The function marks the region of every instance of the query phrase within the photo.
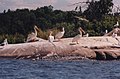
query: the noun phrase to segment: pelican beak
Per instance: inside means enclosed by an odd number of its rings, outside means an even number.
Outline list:
[[[64,27],[63,26],[62,31],[64,31]]]
[[[35,24],[35,28],[38,29],[38,28]]]

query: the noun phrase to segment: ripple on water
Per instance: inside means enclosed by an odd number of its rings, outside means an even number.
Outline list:
[[[23,60],[5,59],[1,59],[0,62],[0,79],[120,79],[120,61],[95,61],[89,60],[71,61],[43,61],[39,60],[37,61],[27,60]]]

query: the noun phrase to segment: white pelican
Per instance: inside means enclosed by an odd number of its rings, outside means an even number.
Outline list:
[[[55,39],[56,39],[60,40],[64,35],[65,32],[64,27],[63,27],[61,32],[59,32],[55,35]]]
[[[115,33],[112,33],[112,37],[115,38],[116,38],[116,37]]]
[[[49,42],[53,42],[54,40],[54,36],[52,36],[52,33],[54,32],[50,31],[50,34],[48,38]]]
[[[107,28],[105,31],[106,35],[108,32]]]
[[[78,30],[80,33],[81,34],[76,35],[72,40],[72,42],[74,42],[78,44],[79,44],[79,40],[82,36],[82,33],[86,33],[85,32],[80,26]]]
[[[27,41],[28,42],[33,42],[38,40],[37,35],[37,30],[35,29],[38,29],[36,25],[34,26],[34,30],[35,32],[30,33],[32,34],[28,34]]]
[[[8,44],[8,42],[6,38],[2,44],[1,42],[1,46],[4,46]]]
[[[113,31],[112,35],[115,39],[118,35],[119,29],[117,26],[114,30],[114,33]]]
[[[118,25],[119,27],[119,22],[117,20],[117,24],[113,25],[117,27]]]

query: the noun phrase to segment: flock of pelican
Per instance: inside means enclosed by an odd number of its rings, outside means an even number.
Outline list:
[[[54,37],[52,34],[53,32],[51,30],[48,38],[49,42],[54,42],[55,40],[59,40],[58,41],[63,37],[65,32],[64,28],[63,26],[62,31],[58,32]],[[34,30],[35,32],[30,33],[32,34],[28,34],[27,41],[25,42],[30,42],[39,41],[39,37],[38,39],[37,34],[38,27],[36,26],[34,26]]]
[[[65,31],[63,26],[62,31],[58,32],[54,37],[52,34],[54,32],[50,31],[50,33],[48,39],[49,42],[53,42],[57,40],[57,41],[61,41],[60,40],[64,35]],[[39,30],[37,26],[35,24],[34,28],[34,32],[33,32],[29,34],[28,35],[26,42],[32,42],[39,41],[39,38],[37,36],[37,30]],[[76,35],[72,40],[72,42],[77,42],[75,43],[79,44],[79,40],[82,36],[84,33],[85,35],[85,31],[80,27],[79,26],[78,30],[80,34]],[[4,46],[8,44],[8,42],[6,38],[2,44],[1,42],[1,46]]]
[[[51,30],[48,38],[49,43],[50,42],[54,42],[55,40],[60,41],[60,40],[64,35],[65,31],[63,26],[62,31],[58,32],[54,37],[52,34],[53,33]],[[37,26],[35,24],[34,29],[34,33],[33,31],[30,35],[29,33],[26,41],[27,42],[32,42],[39,41],[39,38],[37,36],[37,30],[39,30]],[[80,38],[84,35],[82,34],[85,34],[85,31],[80,27],[78,28],[79,34],[74,37],[73,36],[72,42],[76,42],[74,43],[79,44],[79,42]],[[1,42],[1,46],[7,45],[8,43],[7,39],[6,38],[2,44]],[[119,26],[119,24],[117,20],[117,24],[113,25],[115,26]],[[115,31],[115,33],[119,30],[116,28]],[[84,36],[88,37],[88,33]],[[106,32],[107,32],[107,31],[106,30]]]
[[[63,29],[54,36],[52,35],[53,33],[51,30],[48,38],[48,41],[51,42],[60,41],[60,39],[64,36],[65,32],[64,27],[61,28]],[[37,31],[38,27],[36,26],[34,26],[34,31],[36,32],[32,32],[32,33],[28,35],[26,43],[27,42],[39,41],[38,40],[37,35]],[[72,40],[72,42],[76,42],[74,43],[79,44],[79,40],[83,35],[84,33],[85,35],[85,31],[80,27],[79,26],[78,30],[80,34],[76,35]],[[86,36],[88,37],[88,32]]]
[[[54,32],[50,31],[50,33],[48,39],[49,42],[53,42],[57,41],[55,40],[60,41],[60,39],[64,36],[65,32],[64,28],[63,26],[62,31],[58,32],[54,37],[52,34]],[[83,35],[84,33],[85,34],[85,31],[80,27],[78,28],[79,34],[74,37],[73,36],[72,43],[79,44],[79,41],[80,39]],[[36,26],[34,28],[35,32],[28,35],[27,42],[36,41],[38,40],[37,35],[37,30],[35,30],[39,28]],[[117,27],[116,26],[118,27],[119,25],[118,20],[117,23],[113,26]],[[115,33],[119,31],[118,30],[116,27],[115,32]],[[89,36],[88,32],[86,35],[83,36],[89,37],[87,36]],[[108,32],[106,29],[106,34]]]

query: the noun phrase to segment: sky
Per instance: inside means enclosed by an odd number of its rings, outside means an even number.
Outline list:
[[[70,5],[76,3],[77,2],[88,1],[86,0],[0,0],[0,12],[3,12],[5,10],[9,10],[7,9],[13,10],[26,8],[33,9],[37,9],[35,8],[40,7],[52,5],[54,8],[54,9],[61,10],[65,11],[74,10],[76,6],[79,6],[77,5],[70,6]],[[113,0],[113,3],[118,6],[120,4],[120,0]],[[78,4],[81,5],[85,5],[83,4]]]

